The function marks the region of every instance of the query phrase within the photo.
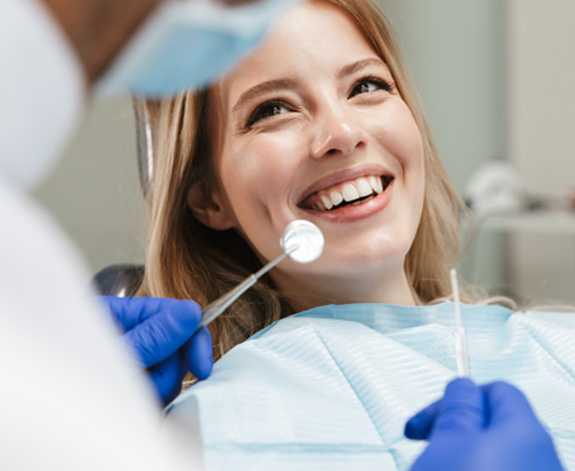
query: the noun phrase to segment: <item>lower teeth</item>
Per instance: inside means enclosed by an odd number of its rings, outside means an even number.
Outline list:
[[[344,202],[339,205],[334,207],[327,211],[335,210],[346,206],[353,205],[357,205],[362,204],[367,201],[377,196],[376,194],[373,194],[359,199],[352,202]]]
[[[361,204],[375,197],[375,195],[371,195],[369,196],[368,196],[350,203],[348,204],[352,205],[356,205]]]

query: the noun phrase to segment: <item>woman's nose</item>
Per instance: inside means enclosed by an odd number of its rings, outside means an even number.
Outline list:
[[[315,133],[311,149],[311,154],[313,158],[323,158],[324,156],[337,155],[347,156],[352,154],[355,149],[365,144],[367,138],[366,134],[352,114],[341,107],[333,106],[329,106],[316,116],[316,120]]]

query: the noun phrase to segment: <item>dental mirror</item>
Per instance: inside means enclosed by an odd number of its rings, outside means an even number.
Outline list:
[[[324,247],[324,238],[319,228],[311,222],[304,220],[295,220],[286,226],[280,239],[280,244],[283,249],[283,253],[267,264],[254,274],[251,275],[233,289],[211,303],[204,309],[202,319],[200,326],[204,326],[210,323],[222,313],[227,307],[252,286],[254,285],[259,278],[288,256],[295,262],[304,264],[309,263],[320,257]]]
[[[280,243],[284,251],[288,252],[289,257],[296,262],[304,264],[309,263],[320,257],[324,247],[324,239],[323,235],[317,226],[306,220],[295,220],[288,225],[284,230],[280,239]],[[292,251],[290,247],[298,247]]]

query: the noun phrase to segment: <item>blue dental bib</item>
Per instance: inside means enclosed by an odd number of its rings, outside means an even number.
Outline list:
[[[217,363],[210,378],[196,384],[179,396],[165,412],[172,418],[193,424],[199,432],[204,448],[206,470],[407,470],[424,448],[426,443],[410,441],[402,435],[406,420],[420,409],[442,396],[446,384],[456,376],[455,333],[453,303],[421,307],[403,307],[375,304],[333,305],[320,307],[280,320],[234,348]],[[575,470],[575,314],[544,312],[515,313],[499,306],[478,306],[462,305],[462,317],[467,334],[472,379],[480,384],[500,379],[515,384],[526,394],[538,417],[550,432],[563,462],[568,469]]]

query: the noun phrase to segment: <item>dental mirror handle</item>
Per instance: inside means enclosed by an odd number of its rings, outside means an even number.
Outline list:
[[[255,284],[257,280],[280,262],[292,252],[297,249],[297,245],[295,245],[290,247],[283,253],[267,264],[257,272],[249,276],[238,285],[217,299],[212,302],[204,309],[200,326],[206,326],[215,319],[248,289]]]

